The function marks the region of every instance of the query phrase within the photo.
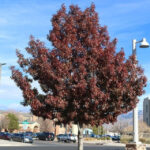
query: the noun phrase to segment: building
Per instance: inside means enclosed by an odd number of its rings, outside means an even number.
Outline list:
[[[148,97],[144,99],[143,104],[143,120],[149,127],[150,125],[150,98]]]
[[[35,132],[35,133],[40,131],[40,124],[36,122],[29,122],[26,120],[24,121],[19,123],[19,125],[20,131],[24,131]]]
[[[34,116],[34,115],[30,113],[14,112],[0,111],[0,122],[2,122],[2,121],[8,113],[14,113],[18,119],[19,121],[19,130],[15,130],[14,132],[23,132],[27,131],[34,132],[52,132],[56,135],[61,134],[67,134],[71,133],[77,135],[78,133],[78,129],[77,125],[73,124],[66,125],[66,126],[63,124],[58,125],[54,123],[58,121],[56,120],[51,120],[47,119],[45,120],[40,117]],[[0,129],[2,131],[8,130],[7,129],[5,125],[4,126],[3,124],[3,128],[1,124]],[[6,124],[8,124],[7,121]],[[4,122],[2,123],[4,124]]]
[[[61,134],[65,134],[66,133],[66,129],[64,125],[62,123],[61,125],[57,125],[54,127],[54,131],[55,135]]]
[[[71,129],[72,134],[77,135],[78,135],[78,126],[76,124],[72,124],[72,131]]]
[[[89,135],[93,134],[93,130],[89,128],[84,128],[83,131],[84,136],[85,135]]]

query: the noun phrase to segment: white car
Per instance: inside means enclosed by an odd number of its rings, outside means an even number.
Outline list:
[[[68,137],[70,141],[75,142],[73,143],[77,142],[77,138],[78,139],[76,135],[72,134],[69,134],[69,137]]]
[[[69,142],[75,142],[73,143],[77,142],[77,136],[73,134],[61,134],[57,136],[58,141]]]

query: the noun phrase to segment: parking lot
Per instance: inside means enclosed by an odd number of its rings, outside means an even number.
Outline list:
[[[76,150],[77,148],[77,143],[68,143],[53,141],[49,141],[33,140],[35,141],[31,144],[27,143],[17,142],[5,140],[0,140],[0,150],[21,150],[19,149],[24,150],[60,150],[58,149],[65,150]],[[90,149],[95,150],[124,150],[124,146],[120,146],[122,145],[116,147],[115,145],[109,146],[111,145],[101,145],[88,143],[84,143],[84,150],[92,150]]]
[[[72,143],[74,142],[68,143],[64,142],[52,141],[36,140],[35,139],[33,143],[25,143],[13,141],[5,140],[0,139],[0,146],[32,146],[30,147],[35,146],[58,146],[56,145],[63,146],[77,146],[77,143]],[[102,142],[94,142],[86,141],[85,140],[84,145],[113,145],[117,146],[116,145],[120,146],[124,146],[124,144],[118,143],[111,143],[107,142],[109,143],[104,142],[106,143]]]
[[[34,140],[34,142],[32,144],[30,143],[14,142],[16,141],[1,140],[0,138],[0,150],[21,150],[54,150],[76,150],[77,148],[77,143],[67,143],[55,141],[50,141]],[[84,150],[116,150],[125,150],[125,145],[120,143],[100,143],[84,142]],[[150,146],[147,146],[147,150],[150,150]]]

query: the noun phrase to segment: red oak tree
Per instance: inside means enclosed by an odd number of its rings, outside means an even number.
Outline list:
[[[144,91],[143,89],[146,85],[146,80],[141,67],[137,66],[137,62],[135,56],[131,56],[126,60],[123,50],[116,52],[116,39],[111,41],[106,26],[103,27],[99,24],[98,15],[95,11],[95,7],[93,3],[91,6],[83,11],[77,6],[71,6],[68,12],[63,4],[61,8],[52,18],[52,28],[47,37],[51,43],[52,41],[53,49],[49,49],[39,40],[35,40],[32,36],[26,49],[26,50],[31,56],[27,58],[17,50],[18,62],[23,71],[23,72],[11,66],[12,74],[12,78],[16,83],[18,87],[22,90],[24,99],[23,104],[24,106],[31,105],[31,111],[34,115],[49,119],[57,118],[58,122],[65,123],[73,122],[79,125],[81,130],[83,124],[100,125],[107,123],[111,123],[117,121],[117,116],[123,113],[126,113],[134,108],[138,102],[137,96],[142,95]],[[33,80],[38,82],[43,92],[40,94],[36,88],[32,88],[31,84]],[[82,135],[78,140],[81,142]],[[82,145],[78,148],[82,149]]]

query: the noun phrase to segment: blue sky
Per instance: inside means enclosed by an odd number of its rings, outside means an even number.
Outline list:
[[[117,50],[118,51],[123,47],[127,58],[132,52],[132,39],[141,40],[144,36],[150,42],[150,17],[149,12],[150,4],[150,0],[111,0],[99,1],[101,0],[85,0],[87,1],[79,0],[78,1],[72,0],[59,0],[55,1],[51,0],[31,0],[33,1],[25,0],[0,0],[0,63],[6,62],[8,64],[2,67],[2,77],[0,83],[0,109],[15,109],[19,111],[25,111],[30,109],[19,105],[23,99],[22,94],[20,90],[10,78],[11,73],[9,69],[10,65],[16,65],[17,60],[15,51],[18,49],[25,53],[24,48],[26,47],[29,40],[29,36],[32,34],[35,38],[38,38],[45,42],[47,46],[52,45],[46,40],[46,36],[51,28],[51,23],[50,21],[52,17],[64,2],[67,8],[71,4],[79,5],[80,8],[83,9],[90,6],[93,1],[96,6],[96,10],[99,15],[99,21],[101,25],[107,25],[109,33],[112,39],[116,37],[118,39]],[[150,58],[149,60],[150,52],[150,48],[145,49],[141,49],[137,47],[137,58],[140,65],[144,68],[146,77],[148,78],[148,86],[145,88],[146,92],[143,96],[140,97],[139,109],[142,110],[142,102],[145,97],[150,96]]]

